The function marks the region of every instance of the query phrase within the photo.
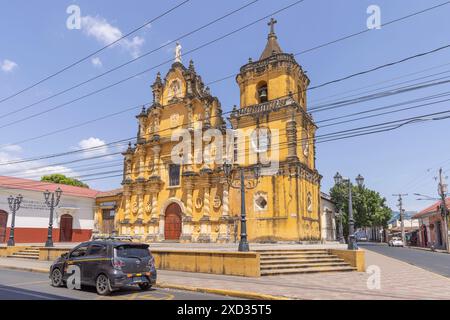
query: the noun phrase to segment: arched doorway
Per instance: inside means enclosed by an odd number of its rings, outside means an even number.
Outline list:
[[[428,247],[428,239],[427,230],[426,226],[423,225],[422,228],[423,244],[424,247]]]
[[[5,242],[6,238],[7,222],[8,217],[8,213],[5,211],[4,210],[0,210],[0,243],[1,243]]]
[[[182,224],[181,217],[182,212],[180,206],[176,203],[172,203],[166,208],[165,213],[164,230],[165,240],[179,240],[181,233]]]
[[[60,223],[60,242],[71,242],[72,240],[72,230],[73,218],[70,214],[65,214],[61,216]]]

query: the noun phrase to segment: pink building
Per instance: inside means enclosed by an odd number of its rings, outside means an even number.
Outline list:
[[[437,202],[421,211],[412,217],[414,219],[418,219],[419,221],[418,246],[425,247],[431,247],[431,245],[438,249],[445,249],[445,227],[444,220],[441,214],[441,208],[440,210],[441,201],[437,201]],[[447,208],[450,208],[450,197],[446,199],[446,204]]]

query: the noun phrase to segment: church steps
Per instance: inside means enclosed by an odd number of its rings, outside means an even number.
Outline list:
[[[308,263],[329,262],[344,262],[344,260],[338,258],[334,258],[322,257],[324,258],[304,259],[262,259],[260,260],[261,266],[265,265],[280,264],[287,264],[304,263]]]
[[[357,269],[350,266],[332,266],[328,267],[315,267],[291,269],[283,269],[265,270],[261,270],[261,276],[281,275],[288,274],[296,274],[309,273],[332,272],[347,272],[354,271]]]
[[[356,269],[342,259],[335,255],[329,253],[329,251],[325,249],[296,249],[292,250],[258,250],[260,257],[260,268],[262,276],[269,275],[276,275],[302,273],[325,272],[355,271]]]
[[[345,262],[336,261],[338,262],[331,262],[309,263],[305,263],[287,264],[283,264],[267,265],[261,266],[261,272],[268,270],[279,269],[298,269],[305,268],[326,267],[332,267],[336,266],[341,267],[348,267],[348,264]]]
[[[23,248],[25,249],[12,253],[12,254],[7,256],[7,257],[12,258],[18,258],[31,259],[35,260],[39,259],[39,249],[31,248]]]
[[[272,255],[260,255],[260,260],[267,259],[312,259],[323,258],[338,257],[336,256],[325,254],[320,254],[306,255],[302,254],[288,255],[274,255],[270,254]]]

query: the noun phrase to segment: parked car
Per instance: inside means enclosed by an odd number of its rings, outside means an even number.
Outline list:
[[[357,241],[362,242],[367,242],[368,240],[367,236],[365,235],[357,235]]]
[[[66,285],[68,278],[73,274],[68,272],[69,266],[74,265],[80,267],[80,285],[95,286],[99,295],[109,295],[111,292],[129,285],[138,285],[142,290],[146,290],[156,283],[157,273],[155,268],[154,259],[150,252],[148,244],[128,242],[112,240],[96,240],[82,243],[74,248],[69,252],[62,255],[50,266],[50,276],[52,286],[58,287]]]
[[[402,238],[397,237],[393,237],[388,243],[389,246],[398,247],[404,247],[404,244],[402,240],[400,239]]]

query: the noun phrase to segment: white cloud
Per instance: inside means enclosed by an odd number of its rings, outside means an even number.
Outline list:
[[[109,150],[110,149],[106,145],[105,141],[102,140],[94,137],[89,137],[91,138],[81,140],[78,144],[79,148],[80,149],[84,149],[95,148],[95,149],[83,151],[82,156],[85,157],[91,157],[108,154]]]
[[[18,65],[16,62],[6,59],[4,59],[0,64],[0,68],[6,73],[12,72],[14,69],[18,67]]]
[[[102,67],[102,62],[100,58],[99,57],[95,57],[91,59],[91,63],[94,64],[92,65],[99,68]]]
[[[99,42],[104,45],[109,44],[120,39],[123,35],[122,31],[118,28],[111,25],[107,20],[103,18],[98,16],[94,17],[88,15],[81,18],[81,25],[82,29],[86,35],[95,38]],[[136,36],[130,40],[126,38],[118,42],[118,46],[119,45],[130,53],[133,58],[136,58],[140,54],[142,45],[143,45],[145,40],[142,37]]]
[[[18,145],[14,145],[12,144],[10,145],[4,145],[4,146],[0,148],[0,150],[7,152],[19,152],[23,151],[22,147]]]

